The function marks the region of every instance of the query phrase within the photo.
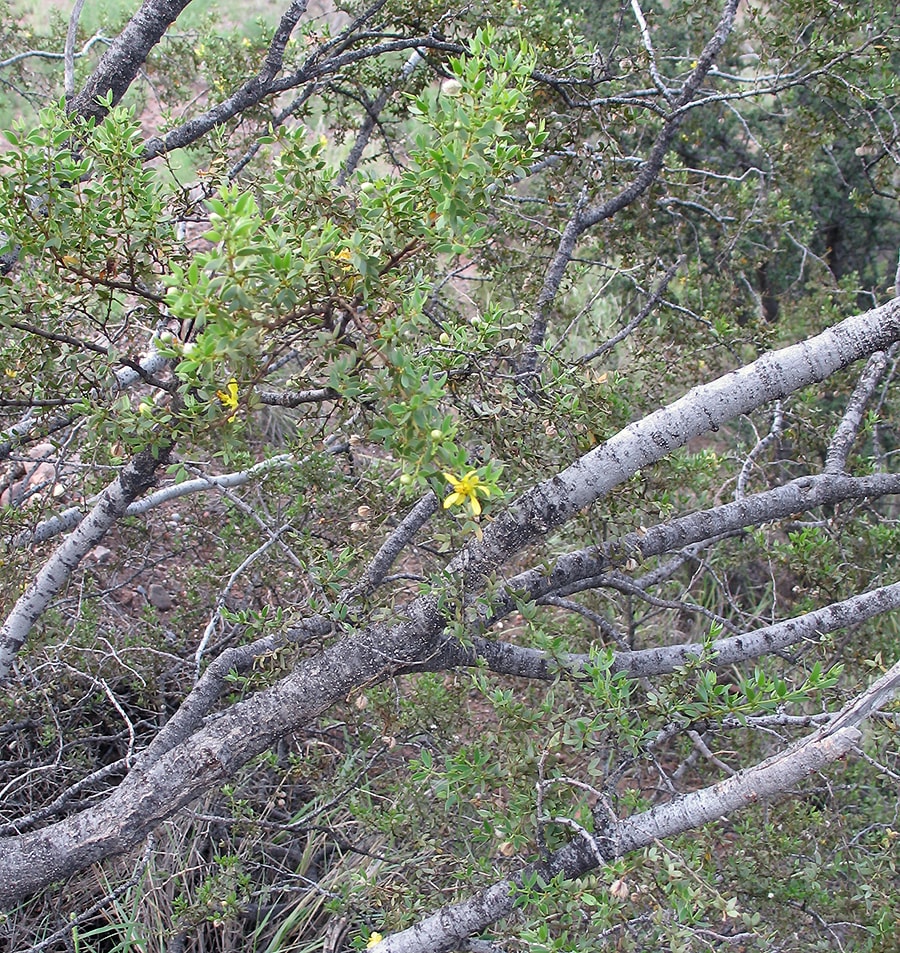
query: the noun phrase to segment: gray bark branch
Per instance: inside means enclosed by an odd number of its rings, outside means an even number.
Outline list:
[[[547,862],[528,866],[515,878],[497,883],[466,900],[446,907],[409,928],[387,937],[372,948],[377,953],[450,953],[467,937],[482,931],[512,912],[516,888],[528,875],[539,874],[545,881],[560,872],[573,879],[599,867],[597,852],[607,861],[632,852],[652,843],[701,826],[723,816],[728,816],[763,799],[782,793],[851,751],[862,735],[856,727],[844,726],[837,730],[822,729],[800,743],[772,758],[709,787],[690,793],[651,810],[614,823],[602,839],[578,837],[553,854]]]
[[[611,670],[639,678],[670,674],[693,660],[707,657],[709,667],[725,667],[776,652],[835,631],[859,624],[877,616],[900,608],[900,582],[866,592],[800,616],[744,633],[716,640],[706,645],[699,643],[682,643],[645,649],[612,651]],[[543,651],[476,636],[467,644],[448,639],[437,654],[422,667],[440,670],[456,666],[473,666],[483,663],[495,673],[542,680],[551,680],[557,677],[561,669],[577,677],[591,664],[591,656],[586,654],[550,655]]]
[[[373,625],[344,636],[270,687],[204,722],[204,690],[216,699],[226,671],[201,683],[169,725],[127,777],[102,803],[40,830],[0,840],[0,902],[12,902],[105,857],[130,849],[158,824],[205,791],[224,780],[286,733],[306,724],[357,687],[426,663],[439,652],[445,620],[441,607],[452,613],[462,591],[471,600],[482,590],[488,572],[595,501],[620,482],[688,440],[762,404],[825,377],[856,360],[890,345],[900,334],[900,300],[848,320],[805,342],[765,355],[753,364],[695,389],[671,405],[636,422],[550,480],[525,493],[449,564],[457,579],[448,581],[446,591],[432,591],[410,602],[398,623]],[[688,544],[683,526],[669,535],[660,528],[660,544],[678,548]],[[816,488],[815,479],[792,487],[800,495]],[[747,506],[747,500],[729,504],[735,507]]]
[[[63,542],[38,573],[34,581],[17,601],[0,629],[0,683],[7,678],[17,653],[25,641],[34,624],[67,581],[84,556],[99,542],[135,499],[154,483],[157,468],[167,462],[169,448],[155,455],[149,450],[140,452],[122,471],[118,478],[102,493],[92,511]]]
[[[863,422],[866,411],[888,367],[888,354],[880,350],[870,357],[849,400],[843,417],[834,434],[828,450],[824,470],[828,473],[837,473],[845,470],[850,451],[856,439]]]
[[[70,110],[84,118],[102,119],[108,108],[100,104],[99,98],[111,93],[113,106],[119,102],[135,78],[150,52],[178,16],[192,0],[145,0],[139,10],[106,52],[80,92],[71,101]]]
[[[595,503],[641,468],[647,467],[698,436],[810,384],[817,383],[857,361],[900,340],[900,299],[895,299],[877,308],[853,317],[805,341],[764,355],[758,360],[709,383],[696,386],[679,400],[633,423],[559,473],[526,492],[485,528],[482,540],[470,543],[451,563],[449,569],[471,580],[492,572],[510,556],[573,517],[580,510]]]
[[[859,726],[872,714],[892,699],[900,686],[900,660],[878,680],[843,707],[839,713],[811,735],[757,765],[741,771],[713,785],[683,795],[643,813],[619,820],[611,819],[601,838],[589,835],[575,839],[544,862],[526,867],[517,877],[495,884],[465,901],[444,908],[406,930],[393,934],[372,948],[378,953],[449,953],[467,937],[484,930],[512,911],[516,884],[522,883],[527,874],[538,873],[546,879],[560,872],[573,879],[599,867],[602,863],[735,813],[759,801],[788,792],[811,775],[851,753],[862,737]]]

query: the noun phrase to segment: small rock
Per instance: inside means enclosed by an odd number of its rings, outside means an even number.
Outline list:
[[[160,611],[168,611],[174,606],[174,602],[170,593],[161,584],[151,583],[147,589],[146,596],[148,602]]]
[[[144,593],[142,587],[138,587],[141,591],[125,587],[121,587],[113,591],[113,598],[121,605],[127,608],[138,608],[143,605],[143,599]]]

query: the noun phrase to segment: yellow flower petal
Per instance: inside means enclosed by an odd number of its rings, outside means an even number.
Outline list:
[[[227,391],[217,391],[216,395],[224,406],[231,410],[237,410],[239,403],[238,395],[239,389],[236,379],[232,378],[227,385]]]
[[[367,943],[366,948],[369,949],[375,946],[383,940],[383,935],[378,932],[372,932],[369,937]]]
[[[453,487],[453,492],[448,495],[444,501],[444,509],[468,503],[474,516],[478,517],[483,510],[478,496],[480,494],[486,497],[490,495],[490,488],[483,484],[477,474],[477,470],[470,470],[463,477],[458,477],[450,473],[443,472],[444,479]]]

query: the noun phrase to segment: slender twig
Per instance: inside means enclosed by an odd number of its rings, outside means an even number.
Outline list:
[[[204,491],[232,489],[243,485],[272,471],[294,468],[303,461],[290,453],[273,457],[245,470],[219,476],[203,476],[164,487],[129,505],[125,511],[125,516],[137,516],[182,497]],[[42,522],[31,530],[25,530],[12,539],[12,546],[21,547],[43,542],[78,525],[84,517],[84,510],[80,507],[72,507]],[[93,505],[98,498],[87,500],[87,505]]]
[[[122,758],[102,767],[73,784],[59,795],[49,804],[37,810],[18,818],[14,821],[0,826],[0,836],[6,836],[19,833],[32,827],[52,816],[62,813],[72,799],[78,797],[84,790],[114,774],[127,771],[129,765],[126,758]]]
[[[395,81],[385,86],[373,102],[366,108],[366,116],[362,123],[350,152],[339,174],[337,181],[338,187],[343,187],[356,168],[380,118],[380,114],[395,91],[400,88],[424,60],[419,50],[414,49],[398,75]]]
[[[77,27],[85,0],[76,0],[69,20],[65,42],[64,63],[64,92],[66,103],[70,103],[75,93],[74,65],[75,53],[75,43],[77,32]]]
[[[642,41],[649,58],[649,71],[654,84],[665,99],[671,101],[673,97],[673,93],[663,80],[658,68],[655,51],[653,45],[650,30],[638,0],[631,0],[631,7],[639,27]]]
[[[111,891],[91,906],[69,920],[66,925],[43,939],[29,948],[28,953],[37,953],[52,946],[64,938],[71,942],[73,931],[82,924],[89,922],[101,911],[108,907],[139,883],[143,877],[155,847],[155,841],[152,834],[147,836],[146,845],[139,864],[132,877]],[[69,948],[68,942],[65,948]]]
[[[67,54],[41,50],[27,50],[0,61],[0,69],[8,67],[29,58],[36,58],[52,60],[65,60]],[[87,41],[81,50],[72,54],[73,59],[83,58],[96,43],[107,43],[111,42],[105,36],[98,34]]]
[[[390,40],[357,50],[351,50],[323,59],[320,51],[313,53],[299,70],[263,82],[259,76],[253,77],[222,102],[215,105],[201,115],[191,119],[167,133],[164,138],[155,137],[147,141],[143,155],[145,161],[190,144],[207,133],[267,98],[310,83],[319,83],[357,62],[396,52],[403,52],[425,48],[457,53],[464,51],[462,46],[426,35],[406,39]]]
[[[203,657],[208,643],[220,621],[222,612],[228,597],[235,584],[248,568],[269,550],[274,545],[279,542],[280,536],[292,528],[290,524],[286,524],[274,531],[269,539],[247,556],[231,574],[219,593],[213,610],[202,635],[194,656],[195,682],[199,681]]]
[[[828,449],[824,469],[825,473],[839,473],[845,471],[849,455],[865,416],[866,411],[887,371],[889,359],[897,348],[892,348],[890,354],[882,351],[877,352],[870,357],[847,404],[844,414],[833,436]]]
[[[622,650],[627,650],[629,646],[625,637],[604,616],[575,601],[557,596],[547,595],[538,600],[538,604],[546,606],[554,606],[580,615],[592,623],[605,636],[612,639]]]
[[[117,478],[103,492],[89,515],[57,549],[40,570],[32,583],[18,599],[0,629],[0,681],[6,678],[18,651],[24,643],[34,624],[83,558],[105,535],[132,502],[152,484],[156,470],[167,462],[171,447],[165,447],[154,453],[149,450],[141,451],[122,470]]]
[[[658,177],[671,144],[682,122],[686,106],[694,99],[714,61],[730,34],[739,0],[726,0],[717,28],[698,58],[697,63],[672,104],[672,111],[664,123],[638,173],[631,183],[614,196],[596,205],[577,210],[567,225],[547,272],[535,306],[528,347],[521,363],[520,376],[526,383],[533,378],[537,365],[539,348],[543,346],[547,333],[551,305],[558,295],[561,284],[578,242],[584,233],[617,214],[638,199]]]
[[[777,443],[781,436],[784,426],[783,401],[776,401],[773,410],[772,422],[769,433],[763,438],[759,440],[746,456],[737,479],[734,497],[737,501],[742,499],[745,495],[751,472],[756,460],[771,446]]]
[[[665,293],[669,284],[683,263],[685,258],[681,257],[674,264],[669,267],[657,286],[651,294],[646,303],[624,328],[590,353],[583,355],[576,359],[576,364],[584,364],[604,355],[629,336],[653,311]]]
[[[438,509],[439,503],[434,493],[428,492],[410,511],[382,545],[360,578],[348,591],[346,597],[354,599],[367,596],[379,586],[395,560],[416,534]]]

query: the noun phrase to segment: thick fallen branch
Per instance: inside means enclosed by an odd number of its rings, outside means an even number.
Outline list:
[[[38,831],[0,839],[0,904],[10,904],[103,858],[122,853],[141,842],[154,827],[207,790],[233,776],[238,769],[290,731],[309,723],[360,685],[379,681],[397,667],[429,651],[422,618],[416,623],[372,627],[359,634],[342,638],[274,685],[210,718],[185,740],[152,761],[143,758],[102,803]],[[441,621],[435,610],[431,628],[440,629]]]

